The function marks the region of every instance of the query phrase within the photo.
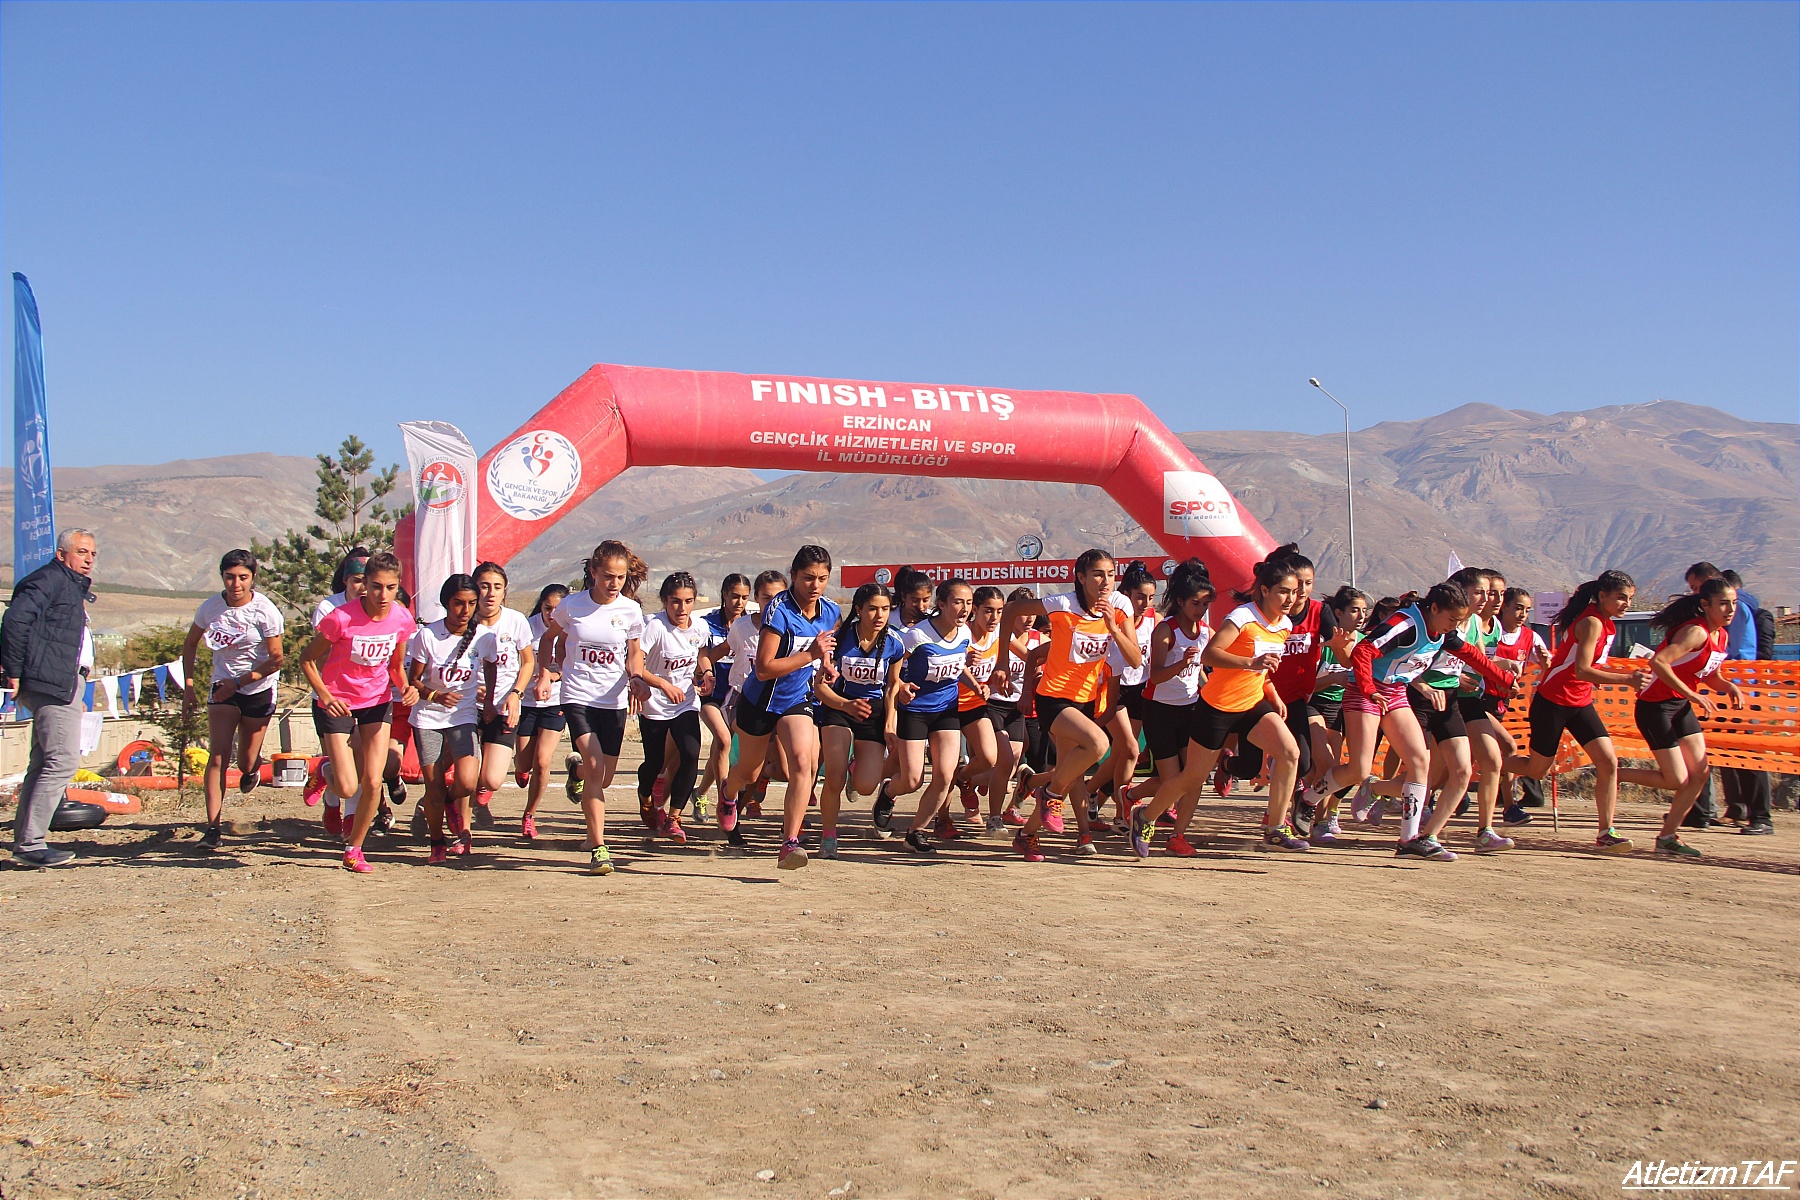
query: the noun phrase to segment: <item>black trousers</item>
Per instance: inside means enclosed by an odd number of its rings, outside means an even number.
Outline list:
[[[666,720],[658,720],[643,716],[639,718],[644,757],[638,771],[639,797],[649,797],[664,766],[667,741],[673,738],[678,761],[669,781],[666,799],[671,811],[682,812],[691,796],[697,779],[701,740],[700,718],[697,711],[688,711]]]
[[[1724,795],[1727,815],[1744,821],[1748,824],[1770,824],[1772,819],[1772,794],[1770,777],[1767,771],[1736,768],[1716,768]]]

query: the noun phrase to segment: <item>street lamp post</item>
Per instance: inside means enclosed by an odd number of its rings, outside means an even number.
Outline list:
[[[1324,394],[1343,411],[1344,419],[1345,458],[1347,505],[1349,540],[1350,580],[1352,587],[1357,586],[1357,574],[1355,546],[1353,483],[1351,469],[1351,449],[1349,415],[1348,408],[1331,393],[1323,387],[1317,378],[1309,378],[1309,384]]]

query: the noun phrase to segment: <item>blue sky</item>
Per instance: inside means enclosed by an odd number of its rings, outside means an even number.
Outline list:
[[[1337,429],[1339,414],[1304,382],[1317,374],[1367,423],[1429,415],[1472,400],[1545,411],[1674,398],[1769,421],[1796,419],[1799,9],[1793,4],[1103,6],[5,5],[0,11],[0,266],[30,275],[44,315],[54,461],[73,466],[264,450],[311,454],[354,430],[396,459],[396,420],[455,420],[485,450],[594,362],[1135,392],[1176,428]]]

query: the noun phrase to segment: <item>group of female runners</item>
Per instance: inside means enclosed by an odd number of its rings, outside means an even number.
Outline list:
[[[343,838],[345,868],[367,873],[363,841],[406,797],[397,766],[408,736],[417,750],[432,863],[468,854],[509,771],[527,791],[520,832],[528,841],[563,732],[571,738],[569,794],[583,812],[589,870],[610,874],[606,805],[632,712],[645,749],[636,779],[640,817],[654,838],[686,843],[685,808],[717,787],[716,822],[727,843],[739,847],[771,775],[788,781],[778,862],[784,870],[806,866],[805,820],[817,806],[817,856],[835,859],[845,790],[873,798],[873,830],[927,857],[961,835],[949,798],[1011,842],[1025,861],[1044,861],[1043,836],[1074,830],[1073,853],[1090,856],[1116,820],[1141,858],[1163,831],[1168,854],[1195,855],[1187,832],[1204,785],[1268,774],[1260,845],[1281,852],[1337,845],[1344,799],[1353,819],[1379,824],[1390,799],[1400,808],[1399,856],[1449,862],[1440,833],[1463,809],[1477,767],[1475,853],[1512,848],[1494,825],[1513,778],[1542,778],[1567,730],[1593,762],[1600,853],[1632,849],[1612,825],[1620,779],[1675,793],[1655,849],[1693,857],[1676,832],[1704,785],[1708,764],[1694,706],[1711,713],[1708,686],[1741,707],[1738,689],[1718,676],[1736,592],[1715,578],[1656,615],[1665,638],[1646,668],[1609,665],[1615,619],[1629,607],[1636,587],[1616,570],[1580,586],[1557,619],[1554,652],[1529,628],[1530,596],[1493,570],[1468,569],[1422,592],[1376,602],[1350,586],[1315,600],[1313,564],[1291,544],[1268,555],[1215,629],[1216,591],[1199,559],[1176,565],[1157,605],[1154,578],[1096,548],[1076,559],[1070,591],[1047,598],[902,570],[893,587],[865,583],[844,608],[826,596],[833,563],[823,546],[802,545],[787,570],[726,577],[717,609],[697,615],[695,578],[679,571],[662,580],[651,616],[636,597],[649,569],[624,543],[604,541],[585,562],[585,588],[544,587],[528,616],[506,606],[507,573],[493,562],[442,583],[443,617],[421,625],[407,608],[394,555],[352,553],[314,616],[314,635],[299,658],[326,760],[306,796],[327,799],[327,829]],[[251,790],[284,656],[282,613],[255,588],[255,560],[236,550],[221,560],[222,591],[197,611],[186,649],[191,704],[194,653],[203,639],[214,655],[208,705],[214,750],[206,775],[207,848],[219,846],[226,762],[235,753]],[[1596,682],[1637,688],[1639,725],[1658,769],[1623,770],[1590,696]],[[1545,666],[1529,710],[1529,752],[1521,754],[1499,718],[1531,662]],[[1140,735],[1154,766],[1148,780],[1135,779]],[[910,821],[895,816],[896,798],[918,793]],[[1373,773],[1381,742],[1389,747],[1387,779]],[[1507,806],[1509,825],[1531,820]]]

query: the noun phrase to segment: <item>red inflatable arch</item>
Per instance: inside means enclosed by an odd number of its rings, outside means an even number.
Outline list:
[[[477,543],[482,557],[504,563],[626,467],[634,465],[733,466],[765,470],[857,472],[1049,481],[1102,486],[1175,560],[1198,555],[1222,589],[1245,585],[1250,569],[1274,545],[1263,529],[1180,441],[1134,396],[671,370],[601,364],[590,369],[481,460]],[[794,542],[832,543],[830,529],[795,529]],[[400,530],[401,558],[411,568],[411,521]]]

